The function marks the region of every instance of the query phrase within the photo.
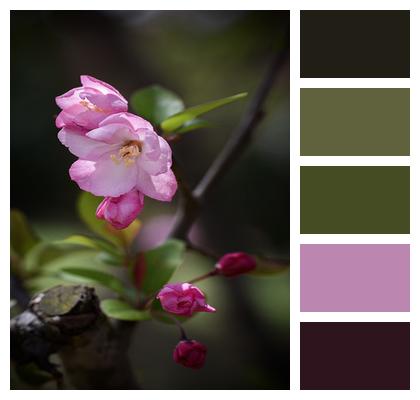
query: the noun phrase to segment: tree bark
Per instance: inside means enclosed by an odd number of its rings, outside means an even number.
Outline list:
[[[123,389],[130,390],[141,389],[133,374],[128,355],[128,351],[135,324],[131,323],[111,324],[113,323],[102,314],[93,327],[79,336],[72,337],[70,343],[62,348],[58,353],[63,364],[65,371],[66,377],[75,388],[80,389],[112,389],[110,390]]]
[[[67,313],[63,314],[59,304],[64,287],[55,287],[33,297],[27,309],[11,320],[11,356],[18,365],[34,363],[41,369],[49,373],[61,384],[63,380],[59,367],[51,363],[49,359],[52,354],[58,354],[64,368],[64,382],[69,384],[70,388],[81,389],[140,389],[132,371],[128,354],[132,334],[136,325],[132,322],[114,321],[107,318],[99,308],[99,300],[93,289],[84,286],[92,295],[81,300]],[[39,303],[43,297],[54,291],[57,295],[57,313],[51,313],[51,305],[48,309],[48,315]]]

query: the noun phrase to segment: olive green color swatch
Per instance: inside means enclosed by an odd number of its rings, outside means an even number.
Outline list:
[[[301,166],[300,177],[300,229],[302,234],[408,234],[410,230],[410,171],[408,166]]]
[[[408,88],[305,88],[301,90],[300,110],[301,118],[300,124],[301,146],[301,156],[408,156],[410,152],[410,92]]]

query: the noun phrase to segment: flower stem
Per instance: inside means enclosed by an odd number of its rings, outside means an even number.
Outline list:
[[[193,283],[200,281],[201,281],[210,277],[215,276],[219,273],[218,272],[216,269],[214,269],[209,272],[205,274],[193,279],[189,281],[190,284]]]
[[[186,334],[186,332],[181,323],[177,318],[172,315],[168,313],[162,313],[164,312],[160,313],[163,314],[171,319],[178,328],[180,332],[181,336],[181,340],[189,340]]]

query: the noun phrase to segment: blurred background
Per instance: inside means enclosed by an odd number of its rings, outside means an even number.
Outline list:
[[[192,132],[171,146],[191,187],[197,183],[238,123],[273,57],[284,45],[289,23],[289,11],[11,11],[11,207],[22,209],[41,237],[59,239],[85,230],[76,213],[75,202],[80,190],[68,175],[68,168],[75,159],[58,141],[54,120],[59,110],[54,101],[55,97],[80,84],[79,75],[88,74],[112,84],[127,98],[137,89],[156,83],[179,94],[189,106],[245,91],[249,93],[248,98],[205,115],[212,127]],[[183,368],[172,362],[172,350],[178,339],[176,328],[151,321],[138,326],[130,352],[133,367],[144,389],[289,389],[289,274],[284,272],[270,277],[243,277],[236,279],[213,279],[199,284],[207,293],[209,303],[219,309],[215,315],[198,315],[185,325],[190,336],[206,344],[209,350],[206,367],[198,371]],[[281,258],[289,258],[289,72],[287,64],[281,71],[266,104],[264,118],[255,130],[253,140],[243,156],[211,192],[190,235],[191,241],[217,253],[240,250]],[[151,247],[160,241],[170,229],[178,199],[168,205],[148,199],[141,219],[143,224],[142,247]],[[200,257],[189,254],[173,281],[199,275],[211,267]]]

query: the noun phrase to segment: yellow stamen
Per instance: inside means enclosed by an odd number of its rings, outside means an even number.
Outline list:
[[[117,165],[121,164],[120,163],[120,161],[115,154],[111,154],[110,157],[113,162]]]
[[[93,104],[88,100],[86,99],[84,99],[79,102],[79,104],[80,104],[89,110],[97,112],[104,112],[104,110],[97,106]]]
[[[118,166],[122,160],[127,167],[128,167],[134,164],[136,158],[140,155],[141,151],[141,143],[138,141],[128,141],[118,152],[118,156],[115,154],[111,154],[110,157]]]

